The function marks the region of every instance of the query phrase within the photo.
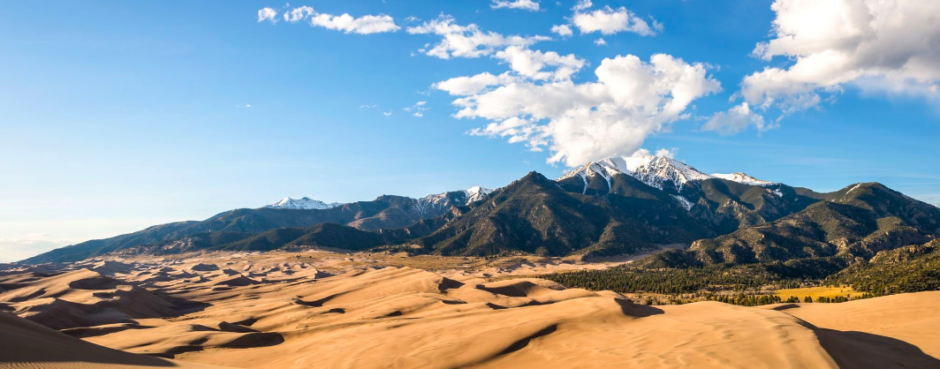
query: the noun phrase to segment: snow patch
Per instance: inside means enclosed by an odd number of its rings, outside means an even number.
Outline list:
[[[848,191],[847,190],[846,195],[852,192],[862,186],[862,183],[859,183],[854,186]]]
[[[675,195],[669,195],[671,196],[677,200],[687,211],[690,211],[694,204],[684,197],[683,196]]]

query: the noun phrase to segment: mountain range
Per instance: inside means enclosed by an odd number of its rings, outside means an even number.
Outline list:
[[[105,254],[162,254],[201,250],[266,250],[309,247],[330,247],[357,250],[379,250],[448,255],[504,255],[521,253],[551,256],[581,255],[591,257],[632,254],[664,245],[683,244],[689,247],[656,255],[649,263],[672,267],[779,261],[811,257],[870,258],[881,251],[930,240],[940,235],[940,210],[876,183],[854,184],[833,193],[820,193],[807,189],[758,179],[743,173],[708,175],[680,161],[663,156],[643,155],[607,159],[585,164],[552,181],[535,171],[501,188],[490,190],[477,187],[416,198],[385,195],[374,200],[343,204],[289,198],[259,209],[238,209],[224,212],[205,220],[164,224],[121,236],[69,246],[28,259],[24,263],[72,261]]]

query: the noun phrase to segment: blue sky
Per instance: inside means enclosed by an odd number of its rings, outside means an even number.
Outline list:
[[[828,192],[861,181],[878,181],[923,201],[940,204],[940,144],[940,118],[934,71],[914,68],[939,52],[928,47],[896,51],[908,64],[879,64],[852,51],[841,54],[853,68],[831,71],[831,63],[809,64],[825,52],[798,45],[806,38],[842,40],[784,16],[806,7],[806,0],[777,0],[794,6],[773,10],[771,1],[689,0],[599,1],[576,12],[574,1],[539,1],[539,10],[494,8],[492,1],[313,1],[289,4],[259,1],[45,2],[3,2],[0,6],[0,153],[0,262],[18,259],[52,247],[129,232],[161,222],[205,218],[227,209],[261,206],[287,196],[346,202],[371,199],[382,194],[418,196],[474,186],[501,187],[533,170],[557,178],[573,163],[567,161],[612,153],[628,156],[637,149],[663,150],[707,173],[742,171],[762,179]],[[616,103],[586,103],[580,113],[527,114],[524,107],[496,117],[482,101],[506,82],[475,92],[471,114],[459,119],[454,97],[434,84],[456,77],[507,73],[516,83],[536,89],[555,84],[586,86],[600,81],[596,71],[634,54],[640,62],[620,76],[646,76],[654,54],[666,54],[707,85],[673,116]],[[416,30],[433,24],[470,27],[504,36],[547,37],[518,47],[523,51],[554,52],[582,64],[566,79],[548,64],[540,70],[555,74],[539,80],[496,55],[514,44],[493,45],[474,57],[428,55],[445,36]],[[565,142],[565,119],[591,116],[600,127],[643,131],[628,138],[599,136],[606,149]],[[529,120],[513,132],[502,128],[479,136],[467,133],[511,116]],[[937,41],[936,27],[909,19],[910,31]],[[293,24],[282,15],[305,4],[314,10]],[[676,96],[661,93],[649,106],[660,109]],[[614,104],[614,115],[594,116],[602,104]],[[263,7],[274,10],[276,23],[258,16]],[[759,78],[766,67],[780,72],[774,80]],[[733,122],[729,117],[745,103],[750,110]],[[551,32],[558,25],[568,25],[571,36]],[[346,13],[361,23],[343,24],[338,16]],[[805,78],[796,72],[815,68],[824,71]],[[359,28],[371,14],[377,28]],[[888,38],[891,28],[865,31]],[[901,14],[932,12],[907,6]],[[569,159],[548,163],[559,151]],[[577,96],[558,95],[560,106]],[[634,92],[630,99],[657,95]],[[768,51],[754,52],[762,42]],[[527,99],[522,91],[510,98]],[[855,49],[884,47],[864,44]]]

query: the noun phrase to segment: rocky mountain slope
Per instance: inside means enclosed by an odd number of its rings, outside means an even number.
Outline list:
[[[869,260],[879,252],[909,245],[921,244],[940,236],[940,209],[910,198],[877,183],[866,183],[850,186],[825,196],[824,200],[811,205],[804,210],[766,224],[746,227],[732,233],[715,238],[696,241],[688,251],[674,251],[660,257],[674,260],[663,264],[675,266],[718,264],[740,264],[776,262],[809,258],[843,257],[851,260],[857,258]]]
[[[438,217],[449,211],[452,206],[463,205],[484,198],[491,190],[475,187],[468,190],[453,191],[417,199],[399,196],[383,195],[372,201],[363,201],[327,207],[320,209],[292,208],[283,206],[302,206],[297,202],[282,202],[257,209],[238,209],[224,212],[202,221],[186,221],[154,226],[137,232],[99,240],[93,240],[51,251],[23,261],[25,263],[37,263],[61,261],[75,261],[98,255],[166,243],[193,235],[217,232],[228,234],[253,234],[279,228],[301,228],[324,223],[342,224],[358,229],[372,231],[383,229],[394,229],[416,224],[422,220]],[[144,247],[149,250],[154,248]]]
[[[858,184],[833,193],[821,193],[755,178],[742,173],[708,175],[680,161],[660,156],[633,156],[588,163],[553,181],[534,172],[496,191],[476,187],[417,199],[384,195],[373,201],[331,205],[321,209],[286,209],[274,205],[259,209],[240,209],[222,213],[205,221],[173,223],[106,240],[91,241],[34,257],[25,262],[71,261],[106,253],[170,253],[203,249],[262,250],[307,246],[338,247],[357,250],[375,248],[447,255],[487,255],[524,253],[551,256],[571,255],[602,256],[629,254],[667,244],[692,244],[691,250],[663,254],[662,265],[739,264],[807,258],[840,256],[870,258],[877,252],[928,240],[940,235],[940,209],[910,198],[878,184]],[[303,207],[299,202],[281,201],[282,206]],[[311,207],[324,203],[307,199]]]

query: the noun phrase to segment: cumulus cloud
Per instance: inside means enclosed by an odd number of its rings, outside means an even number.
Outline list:
[[[430,34],[440,36],[442,40],[433,46],[429,45],[419,51],[428,55],[444,59],[449,59],[453,57],[474,58],[493,54],[499,48],[510,46],[529,46],[541,41],[550,40],[550,37],[540,36],[525,37],[516,35],[507,36],[494,32],[483,32],[475,23],[464,26],[456,24],[454,18],[450,16],[442,15],[438,18],[407,29],[409,34]]]
[[[262,22],[266,20],[272,23],[276,22],[277,11],[271,8],[265,8],[259,9],[258,13],[258,23]]]
[[[760,132],[770,129],[775,127],[765,124],[763,116],[752,111],[748,103],[745,102],[730,109],[726,112],[718,112],[701,128],[706,131],[715,131],[723,135],[732,135],[748,128],[749,126],[753,126]]]
[[[621,32],[631,32],[636,33],[642,36],[652,36],[663,30],[662,25],[653,19],[651,25],[624,7],[616,9],[609,7],[588,12],[581,12],[591,6],[590,1],[586,4],[580,4],[574,8],[577,10],[571,19],[574,26],[578,28],[581,33],[588,33],[599,32],[605,35],[615,34]]]
[[[598,38],[598,39],[594,41],[594,44],[599,46],[603,46],[607,45],[607,42],[602,38]]]
[[[334,15],[316,12],[312,7],[307,6],[295,7],[289,11],[285,11],[283,15],[284,20],[291,23],[296,23],[301,21],[308,20],[310,25],[316,27],[321,27],[333,30],[343,31],[344,33],[365,34],[395,32],[401,28],[394,23],[393,17],[386,15],[368,15],[360,17],[354,17],[348,14]],[[259,22],[269,19],[272,23],[276,21],[277,12],[270,8],[265,8],[259,11]]]
[[[936,91],[940,73],[940,2],[909,0],[776,0],[771,7],[777,16],[773,22],[773,37],[770,41],[758,44],[753,55],[767,61],[779,56],[794,60],[788,68],[769,67],[743,78],[741,94],[748,103],[764,108],[775,106],[783,109],[785,113],[814,107],[826,99],[820,96],[839,91],[848,84],[863,90],[921,96],[939,100]]]
[[[519,46],[510,46],[496,53],[494,57],[509,63],[512,70],[522,76],[537,80],[563,80],[568,79],[585,65],[585,61],[577,57],[573,54],[562,56],[555,52],[547,52],[535,51]],[[546,68],[554,68],[554,71],[547,71]]]
[[[568,79],[562,80],[540,81],[529,78],[511,80],[494,87],[474,90],[470,88],[463,91],[472,91],[452,103],[459,108],[455,118],[481,118],[491,121],[487,126],[471,130],[470,134],[505,138],[509,143],[524,143],[533,151],[550,150],[549,163],[561,162],[568,166],[577,166],[589,161],[620,155],[628,155],[640,148],[646,137],[663,129],[676,120],[687,118],[686,108],[697,98],[720,91],[720,83],[708,75],[705,66],[698,63],[690,64],[669,55],[655,54],[647,63],[632,55],[604,59],[594,72],[598,81],[577,84]]]
[[[508,83],[515,79],[508,72],[497,76],[487,72],[471,76],[463,76],[453,78],[433,84],[432,88],[448,92],[450,95],[461,96],[474,95],[481,92],[489,87]]]
[[[562,37],[568,37],[573,35],[573,32],[570,26],[566,25],[555,25],[551,28],[551,32],[557,34]]]
[[[668,149],[663,148],[656,151],[655,155],[660,157],[664,157],[672,159],[674,159],[677,151],[678,151],[676,148]]]
[[[491,7],[494,9],[506,8],[515,9],[520,9],[532,11],[538,11],[540,8],[539,2],[530,0],[519,0],[507,1],[493,0]]]

